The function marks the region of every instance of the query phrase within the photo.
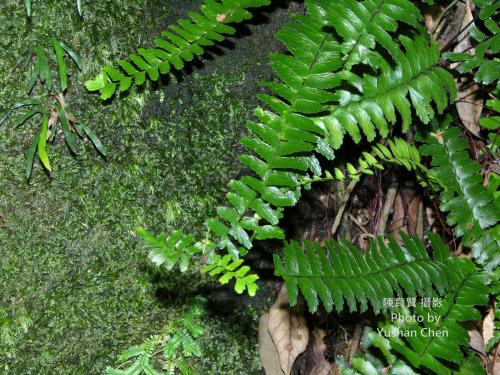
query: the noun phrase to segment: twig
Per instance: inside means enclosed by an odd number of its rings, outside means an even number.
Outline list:
[[[431,32],[431,35],[435,36],[434,35],[436,32],[443,19],[451,8],[457,4],[458,0],[454,0],[443,10],[436,21],[436,23],[434,27]]]
[[[367,229],[363,227],[352,214],[348,213],[348,218],[361,230],[363,234],[370,236],[374,236],[366,230]]]
[[[341,205],[338,210],[331,230],[331,236],[333,237],[335,234],[339,226],[344,213],[346,208],[346,206],[350,199],[350,197],[357,183],[356,179],[351,181],[346,189],[345,193],[343,197]]]
[[[419,203],[417,220],[416,231],[417,236],[421,239],[423,239],[424,231],[424,207],[422,199],[421,199]]]
[[[350,363],[352,358],[354,357],[357,352],[361,338],[362,333],[363,329],[363,325],[361,323],[357,323],[355,327],[355,330],[353,336],[351,340],[351,344],[349,349],[348,358],[348,363]]]
[[[393,208],[396,195],[398,187],[398,181],[393,175],[392,180],[387,193],[387,197],[383,207],[377,231],[377,235],[383,235],[385,231],[387,224],[389,216]]]

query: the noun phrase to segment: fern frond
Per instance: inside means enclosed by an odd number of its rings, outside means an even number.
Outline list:
[[[202,272],[207,273],[211,276],[217,276],[222,274],[219,279],[220,284],[227,284],[231,279],[236,278],[235,291],[240,294],[247,290],[250,296],[254,296],[258,287],[256,283],[259,277],[255,274],[247,274],[250,270],[250,266],[242,266],[243,262],[243,259],[232,260],[232,256],[228,254],[223,257],[216,254],[211,264],[203,268]]]
[[[196,340],[204,331],[203,327],[199,324],[203,310],[204,298],[198,297],[193,301],[189,311],[182,315],[181,319],[171,321],[161,334],[152,336],[139,345],[133,346],[123,351],[117,359],[122,364],[116,368],[106,367],[106,374],[111,375],[158,375],[165,374],[165,372],[156,370],[154,366],[159,366],[160,361],[163,369],[168,374],[174,374],[177,369],[182,373],[197,374],[184,360],[193,356],[201,357],[203,353],[200,343]],[[161,361],[156,360],[158,355],[162,355]],[[120,369],[126,365],[129,366],[124,369]]]
[[[361,312],[366,311],[369,302],[377,313],[383,309],[383,300],[396,294],[400,296],[404,290],[409,297],[422,293],[430,293],[434,285],[442,294],[448,284],[446,267],[443,262],[444,252],[443,247],[435,246],[436,253],[434,259],[429,257],[421,241],[402,234],[405,246],[400,246],[390,237],[388,246],[380,239],[372,242],[364,255],[350,243],[346,242],[341,245],[335,241],[327,242],[325,250],[315,243],[304,242],[305,250],[296,242],[286,243],[284,250],[284,260],[275,254],[275,274],[283,278],[287,287],[291,304],[296,305],[299,289],[304,296],[311,312],[317,311],[320,299],[328,312],[333,310],[342,311],[345,300],[350,311],[357,311],[359,302]]]
[[[450,73],[443,68],[439,66],[439,49],[436,43],[428,41],[426,37],[420,36],[413,40],[401,35],[400,40],[405,49],[405,54],[401,51],[394,52],[396,66],[392,67],[386,62],[380,65],[380,75],[366,75],[362,78],[351,72],[349,76],[349,83],[356,91],[340,91],[341,95],[336,104],[329,107],[330,114],[316,119],[317,123],[322,124],[328,129],[338,136],[347,132],[357,144],[361,139],[361,130],[370,142],[374,139],[378,131],[382,136],[387,137],[389,126],[395,124],[397,120],[396,112],[401,116],[403,132],[407,130],[412,120],[411,116],[412,108],[423,123],[428,123],[435,113],[432,103],[434,103],[438,113],[443,113],[449,102],[454,101],[456,97],[456,86]]]
[[[482,186],[483,179],[480,173],[481,165],[471,160],[468,154],[468,143],[461,135],[459,128],[453,127],[437,132],[420,150],[421,154],[432,156],[432,168],[430,173],[443,187],[440,197],[441,202],[440,209],[447,213],[447,223],[452,226],[456,236],[463,237],[465,245],[472,247],[472,254],[480,264],[484,265],[489,271],[500,265],[500,227],[498,223],[500,219],[500,199],[495,199],[486,187]]]
[[[343,40],[342,50],[343,54],[342,60],[346,70],[350,70],[355,65],[366,60],[378,44],[392,55],[399,51],[399,45],[390,34],[397,32],[400,22],[411,28],[416,28],[422,17],[419,10],[410,0],[373,0],[360,2],[355,0],[342,0],[333,2],[328,0],[315,0],[308,3],[310,13],[323,21],[324,26],[332,26]]]
[[[454,258],[447,261],[447,268],[450,279],[450,291],[444,296],[441,307],[427,307],[417,306],[415,314],[424,317],[424,322],[420,325],[402,325],[399,330],[412,331],[411,335],[390,334],[388,337],[394,350],[402,355],[416,368],[425,367],[440,375],[452,374],[450,370],[442,361],[454,363],[458,365],[462,362],[463,356],[462,348],[468,347],[470,338],[467,330],[462,323],[481,319],[481,314],[476,307],[488,305],[488,288],[489,278],[486,273],[477,272],[472,261]],[[441,318],[437,323],[435,317]],[[431,315],[435,319],[428,319]]]
[[[400,138],[395,137],[394,139],[388,139],[387,143],[389,147],[379,143],[374,145],[371,153],[363,152],[358,162],[359,167],[355,168],[351,163],[347,163],[347,170],[349,178],[353,180],[359,180],[362,174],[373,175],[373,169],[384,169],[382,163],[388,163],[403,166],[409,171],[415,171],[424,186],[427,184],[426,180],[429,174],[426,167],[421,164],[420,156],[416,147]],[[334,172],[336,179],[343,180],[345,177],[343,173],[339,168],[335,168]]]
[[[261,94],[257,96],[268,104],[272,109],[281,114],[285,112],[308,113],[308,114],[317,113],[325,110],[325,103],[336,98],[329,90],[333,89],[339,85],[339,78],[334,74],[342,65],[340,46],[331,34],[324,30],[322,21],[318,17],[296,15],[293,22],[288,23],[276,34],[276,38],[285,45],[291,54],[287,55],[276,53],[270,55],[270,64],[282,82],[263,82],[276,96]]]
[[[405,132],[411,122],[411,112],[413,106],[419,119],[426,123],[432,118],[435,112],[431,103],[435,104],[438,113],[442,113],[449,101],[455,100],[456,88],[452,76],[443,68],[439,66],[439,47],[424,36],[417,37],[413,40],[403,36],[394,40],[388,32],[397,30],[398,22],[416,25],[421,16],[415,6],[410,1],[372,1],[360,2],[347,0],[338,2],[324,1],[312,1],[307,4],[310,15],[295,17],[295,21],[286,25],[277,36],[291,51],[291,55],[275,54],[271,55],[271,65],[279,77],[281,82],[265,82],[275,95],[260,94],[260,98],[281,116],[291,112],[318,116],[314,119],[317,126],[327,132],[329,144],[338,149],[346,132],[358,143],[361,138],[361,129],[370,141],[374,139],[377,131],[384,136],[388,134],[389,126],[396,123],[396,112],[401,115]],[[354,64],[364,65],[377,72],[361,77],[351,71]],[[386,48],[394,61],[389,60],[373,50],[378,43]],[[337,40],[327,27],[333,26],[342,39]]]
[[[500,6],[497,0],[487,0],[483,1],[474,1],[475,5],[480,9],[479,14],[479,18],[469,27],[469,34],[477,43],[474,49],[468,53],[464,52],[450,52],[443,56],[454,62],[462,62],[458,69],[460,73],[473,72],[475,81],[487,85],[495,82],[500,79],[500,61],[497,56],[500,51],[500,28],[498,22],[498,17]],[[483,27],[477,24],[481,23]]]
[[[227,35],[233,35],[237,30],[228,24],[240,23],[253,17],[247,9],[255,7],[261,7],[269,4],[271,0],[205,0],[200,9],[200,13],[190,12],[189,19],[181,19],[161,33],[162,38],[156,39],[156,48],[139,48],[136,54],[131,54],[128,60],[119,60],[119,67],[104,67],[100,74],[94,79],[86,82],[86,86],[89,91],[99,91],[103,100],[111,98],[117,90],[124,93],[133,85],[143,85],[147,77],[153,81],[157,81],[161,75],[168,74],[172,69],[179,70],[183,69],[186,62],[190,62],[196,57],[201,56],[206,48],[224,40]]]
[[[156,236],[146,231],[142,228],[138,228],[137,233],[145,240],[146,244],[151,250],[149,254],[151,261],[159,266],[163,265],[169,270],[178,265],[182,272],[186,271],[192,259],[204,251],[200,243],[193,243],[193,235],[185,235],[180,231],[174,231],[168,238],[164,233]]]

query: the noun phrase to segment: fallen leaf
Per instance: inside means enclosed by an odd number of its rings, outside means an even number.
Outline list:
[[[480,333],[477,329],[469,329],[468,333],[470,338],[469,347],[478,354],[483,364],[487,364],[488,360],[487,355],[485,350],[485,346],[482,335]]]
[[[495,325],[494,327],[494,310],[495,309],[491,308],[490,309],[483,321],[482,329],[483,337],[483,342],[485,347],[493,336],[494,334]]]
[[[258,340],[259,352],[262,365],[264,368],[266,375],[281,375],[283,374],[279,365],[279,358],[278,353],[268,329],[269,318],[269,314],[263,314],[259,321],[258,332]]]
[[[326,345],[317,330],[314,330],[310,338],[309,343],[305,351],[301,357],[302,361],[300,372],[300,374],[309,375],[332,375],[333,373],[332,368],[329,362],[325,359],[324,354],[327,348]]]
[[[480,132],[479,119],[483,109],[484,99],[479,95],[480,89],[479,85],[474,82],[457,80],[458,98],[459,98],[456,103],[456,107],[460,118],[467,130],[475,136],[482,139]]]
[[[290,306],[286,286],[283,286],[276,301],[272,306],[269,313],[268,331],[277,350],[278,354],[280,367],[284,375],[289,375],[296,359],[306,349],[309,338],[309,332],[304,315],[304,303],[299,301],[297,305],[293,307]]]
[[[457,35],[461,30],[467,7],[463,2],[458,2],[455,6],[447,10],[446,14],[442,15],[440,11],[440,13],[433,22],[433,36],[438,42],[441,50],[445,48],[457,38]],[[439,21],[439,25],[435,24]]]
[[[456,107],[460,118],[464,126],[475,136],[481,138],[480,134],[479,119],[483,109],[484,99],[478,94],[480,89],[478,84],[466,78],[457,80],[458,99],[456,102]],[[473,53],[469,32],[470,27],[473,25],[473,5],[472,0],[468,0],[462,5],[464,8],[464,15],[461,26],[462,32],[457,38],[458,42],[453,51],[457,53],[471,51],[468,53]],[[453,69],[457,67],[458,63],[450,64],[450,68]]]

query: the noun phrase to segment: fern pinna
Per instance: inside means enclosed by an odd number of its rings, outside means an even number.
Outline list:
[[[334,2],[317,0],[306,2],[308,15],[298,15],[278,33],[278,37],[289,50],[290,54],[272,54],[271,65],[280,79],[276,82],[264,82],[274,95],[263,94],[259,96],[272,110],[257,109],[256,114],[259,121],[248,123],[249,135],[241,141],[253,153],[241,156],[241,161],[255,173],[229,182],[228,205],[217,208],[217,216],[206,221],[207,232],[198,239],[180,232],[157,236],[141,231],[152,251],[150,256],[154,262],[172,267],[180,260],[182,270],[194,259],[202,259],[209,264],[225,268],[227,264],[218,263],[227,258],[213,256],[221,250],[231,255],[234,261],[249,251],[254,240],[284,238],[283,230],[277,226],[285,208],[294,206],[300,197],[302,188],[313,182],[333,178],[330,173],[323,174],[316,154],[332,160],[336,149],[341,147],[345,132],[360,142],[360,127],[370,141],[375,138],[375,128],[383,135],[387,135],[389,126],[396,123],[396,111],[403,119],[403,131],[407,128],[411,119],[412,106],[423,123],[435,114],[431,103],[435,103],[438,112],[442,112],[448,101],[455,97],[455,86],[451,75],[438,65],[439,51],[425,36],[418,36],[414,40],[404,37],[397,39],[391,37],[392,33],[397,32],[401,23],[412,28],[414,35],[418,34],[418,22],[422,18],[417,8],[409,1],[344,1]],[[237,281],[238,292],[246,290],[253,294],[257,277],[246,268],[246,272],[230,271]],[[360,76],[353,71],[358,66],[368,67],[373,73]],[[337,168],[335,175],[342,178]],[[361,165],[361,170],[369,170]]]
[[[104,67],[100,74],[94,79],[86,82],[86,86],[89,91],[99,91],[103,100],[111,98],[116,91],[125,92],[129,90],[132,85],[143,85],[148,77],[151,81],[157,81],[161,76],[169,73],[172,69],[179,70],[183,69],[186,62],[190,62],[196,57],[203,55],[206,48],[224,40],[226,35],[233,35],[237,30],[228,24],[239,23],[249,19],[253,16],[247,9],[268,5],[271,0],[206,0],[200,9],[200,13],[193,12],[189,13],[190,20],[186,19],[178,20],[176,24],[170,25],[168,30],[162,32],[162,38],[156,38],[156,48],[139,48],[136,54],[131,54],[127,60],[122,60],[118,62],[119,67]]]

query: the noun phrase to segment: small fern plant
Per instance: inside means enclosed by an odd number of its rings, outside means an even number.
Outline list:
[[[193,375],[197,373],[191,365],[191,360],[196,357],[201,357],[203,353],[202,348],[199,343],[198,339],[204,332],[204,328],[201,323],[201,319],[204,312],[204,306],[205,300],[198,296],[192,303],[189,310],[182,314],[180,319],[170,322],[160,334],[152,336],[139,345],[133,346],[125,350],[119,355],[118,360],[119,365],[115,368],[109,367],[106,368],[106,374],[111,375],[172,375],[178,373],[185,375]]]
[[[64,95],[68,87],[70,74],[66,60],[71,60],[79,71],[81,63],[76,53],[63,41],[51,38],[49,47],[41,45],[27,49],[21,56],[16,68],[26,68],[31,65],[31,74],[26,89],[26,94],[31,97],[38,82],[43,92],[34,98],[23,99],[16,102],[0,114],[0,126],[8,120],[15,111],[22,110],[27,110],[10,123],[12,127],[17,128],[35,120],[39,125],[37,133],[33,138],[28,150],[25,165],[25,173],[28,180],[31,176],[36,155],[47,172],[51,172],[52,168],[47,151],[47,144],[54,141],[61,128],[67,147],[73,155],[77,153],[76,141],[77,137],[83,138],[87,137],[90,141],[102,155],[106,156],[106,149],[98,137],[88,125],[80,123],[68,110]],[[58,79],[54,79],[54,65],[51,61],[55,61]]]

